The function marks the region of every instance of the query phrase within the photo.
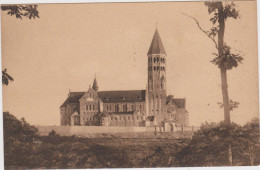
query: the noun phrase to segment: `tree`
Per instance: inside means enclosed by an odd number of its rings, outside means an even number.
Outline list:
[[[2,11],[6,11],[8,15],[15,15],[16,18],[22,19],[24,17],[31,19],[39,18],[39,13],[37,9],[38,6],[36,5],[2,5],[1,7]],[[7,69],[5,68],[2,72],[2,85],[6,85],[6,86],[11,82],[15,80],[7,73]]]
[[[225,122],[229,124],[230,122],[230,102],[228,92],[227,74],[227,70],[231,70],[233,68],[238,66],[238,63],[242,63],[243,58],[238,54],[233,54],[231,51],[231,47],[230,47],[224,42],[225,24],[225,23],[228,18],[232,18],[235,19],[239,18],[239,14],[237,10],[236,11],[234,2],[223,2],[217,1],[219,2],[205,2],[205,6],[209,7],[208,8],[208,12],[211,16],[213,14],[212,18],[210,18],[210,22],[211,21],[213,25],[210,31],[205,31],[200,25],[197,19],[186,14],[183,14],[193,19],[196,23],[199,28],[203,33],[207,35],[207,37],[211,39],[218,53],[214,53],[212,54],[216,56],[211,62],[216,65],[217,65],[220,70],[221,76],[221,85],[223,101],[224,114],[224,118]]]
[[[222,2],[220,1],[216,2],[205,2],[205,4],[208,8],[208,13],[213,16],[210,19],[213,25],[209,32],[202,29],[197,19],[193,17],[186,15],[194,20],[201,31],[209,37],[213,42],[218,53],[212,53],[216,56],[211,62],[216,65],[217,65],[220,70],[221,76],[221,85],[223,101],[224,115],[224,119],[225,123],[230,124],[231,120],[230,119],[230,111],[234,109],[234,108],[230,106],[230,101],[228,93],[227,70],[231,70],[233,68],[238,66],[238,63],[241,63],[243,59],[239,54],[235,54],[231,52],[231,48],[224,42],[225,24],[227,19],[230,18],[236,19],[239,18],[239,14],[235,7],[234,2]],[[229,161],[231,166],[232,164],[231,144],[228,148],[229,151],[228,156]],[[237,107],[238,103],[235,103],[234,107]]]
[[[9,83],[10,82],[14,80],[7,72],[7,71],[6,67],[2,72],[2,84],[7,86]]]

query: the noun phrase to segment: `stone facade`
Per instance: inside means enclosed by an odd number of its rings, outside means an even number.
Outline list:
[[[186,103],[185,99],[177,99],[172,96],[167,96],[166,90],[166,56],[167,56],[157,29],[156,28],[151,45],[147,54],[148,60],[148,84],[146,90],[107,91],[98,91],[98,85],[95,77],[92,88],[91,87],[85,92],[69,92],[68,96],[64,103],[60,107],[61,125],[78,126],[135,126],[139,127],[148,126],[160,126],[167,125],[171,130],[173,125],[182,126],[188,126],[189,122],[189,115],[185,108]]]

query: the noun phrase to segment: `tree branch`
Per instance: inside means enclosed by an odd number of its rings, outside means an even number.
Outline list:
[[[207,37],[211,39],[212,40],[214,44],[216,49],[218,50],[218,46],[216,40],[207,33],[208,32],[203,29],[202,28],[199,23],[198,20],[193,17],[188,15],[184,13],[181,13],[184,15],[194,20],[196,23],[198,27],[203,33],[207,35]]]

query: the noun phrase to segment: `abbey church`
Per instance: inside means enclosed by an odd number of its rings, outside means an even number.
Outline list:
[[[99,91],[96,76],[93,82],[93,86],[84,92],[69,92],[68,96],[64,103],[60,107],[60,121],[61,125],[76,126],[136,126],[140,127],[149,126],[159,126],[163,123],[168,122],[172,123],[176,126],[188,126],[189,122],[189,115],[186,109],[186,100],[181,98],[175,98],[171,95],[167,95],[166,82],[167,81],[166,76],[166,52],[162,43],[158,30],[156,28],[150,47],[147,54],[148,64],[147,68],[148,70],[148,80],[147,89],[141,90],[108,91]]]

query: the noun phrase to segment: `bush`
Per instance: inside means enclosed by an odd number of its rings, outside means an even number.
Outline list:
[[[37,140],[38,136],[37,134],[38,130],[35,126],[31,126],[23,119],[19,120],[14,116],[8,112],[4,112],[3,114],[4,134],[4,155],[5,161],[4,163],[6,168],[12,166],[16,166],[20,167],[27,166],[27,163],[29,163],[28,159],[30,159],[32,154],[34,151],[35,147],[32,146],[34,146],[34,142]]]
[[[203,124],[197,132],[195,132],[188,146],[184,148],[176,155],[176,159],[178,162],[178,166],[185,166],[189,167],[194,166],[229,166],[228,155],[228,147],[231,143],[233,160],[233,165],[257,165],[259,162],[259,143],[259,121],[254,119],[245,126],[241,126],[234,123],[228,125],[223,122],[219,123],[207,123]]]

